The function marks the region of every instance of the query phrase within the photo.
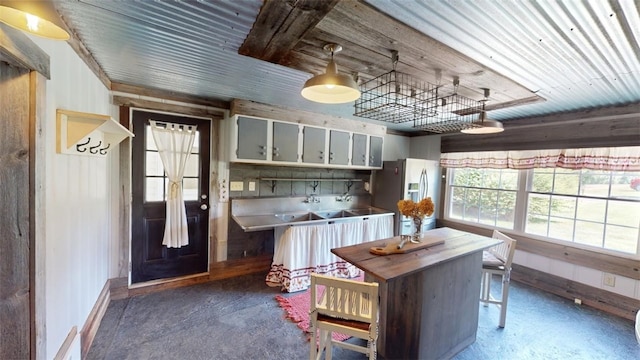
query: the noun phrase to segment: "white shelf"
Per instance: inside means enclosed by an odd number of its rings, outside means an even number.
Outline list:
[[[117,146],[125,138],[135,136],[131,132],[112,118],[106,115],[93,114],[57,109],[57,122],[56,127],[57,131],[56,148],[57,153],[66,154],[97,156],[105,156],[109,151]]]

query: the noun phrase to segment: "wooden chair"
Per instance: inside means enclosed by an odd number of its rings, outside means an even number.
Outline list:
[[[489,304],[498,304],[501,310],[499,324],[502,329],[505,325],[510,279],[510,274],[517,241],[496,230],[494,230],[492,237],[503,241],[504,242],[483,252],[482,281],[480,301],[485,307]],[[491,292],[491,279],[494,274],[502,276],[501,292],[499,301],[492,297]]]
[[[378,284],[337,278],[311,273],[311,282],[310,330],[311,334],[310,350],[310,360],[319,360],[324,350],[326,359],[331,359],[333,345],[365,354],[372,360],[376,358],[378,329]],[[332,339],[332,332],[340,333],[367,340],[367,347],[357,345],[345,342],[336,341]]]

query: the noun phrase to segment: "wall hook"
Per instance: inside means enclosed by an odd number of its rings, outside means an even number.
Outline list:
[[[312,181],[311,188],[312,186],[313,192],[316,192],[316,190],[319,184],[319,181]]]
[[[97,149],[101,146],[102,142],[103,141],[99,141],[97,145],[89,147],[89,152],[92,154],[97,154],[99,150]]]
[[[108,150],[110,146],[110,142],[106,147],[100,149],[99,152],[102,155],[106,155],[107,151],[107,148]]]
[[[354,184],[352,180],[348,180],[346,184],[347,190],[347,192],[351,190],[351,188],[353,185]]]
[[[88,139],[85,143],[81,143],[76,145],[76,150],[79,152],[85,152],[87,150],[85,146],[89,144],[91,140],[91,137],[88,137]]]

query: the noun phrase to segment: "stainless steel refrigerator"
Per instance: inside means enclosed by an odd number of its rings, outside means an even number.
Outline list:
[[[439,206],[438,197],[440,192],[439,185],[440,168],[438,161],[406,158],[395,161],[384,161],[382,170],[375,171],[374,188],[372,196],[372,205],[395,212],[394,221],[394,235],[412,234],[414,225],[411,219],[400,214],[397,207],[397,202],[402,199],[410,199],[418,201],[426,197],[431,197],[436,207],[434,214],[423,221],[423,230],[435,228],[435,221]]]

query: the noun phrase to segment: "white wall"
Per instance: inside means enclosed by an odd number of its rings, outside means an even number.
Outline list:
[[[32,37],[33,41],[50,56],[51,80],[47,81],[46,90],[47,102],[45,135],[46,141],[46,267],[46,358],[53,359],[73,325],[81,330],[105,283],[110,276],[113,251],[111,244],[115,238],[114,224],[118,219],[112,219],[112,197],[117,196],[118,168],[118,154],[117,149],[105,157],[57,154],[55,150],[56,138],[56,109],[61,109],[117,116],[117,107],[110,105],[110,95],[108,90],[93,74],[66,42],[59,42]]]
[[[531,253],[516,250],[514,257],[514,263],[567,279],[590,286],[621,295],[640,300],[640,281],[630,278],[618,275],[608,274],[602,271],[587,267],[573,264]],[[613,276],[615,285],[611,286],[605,283],[605,276]]]

